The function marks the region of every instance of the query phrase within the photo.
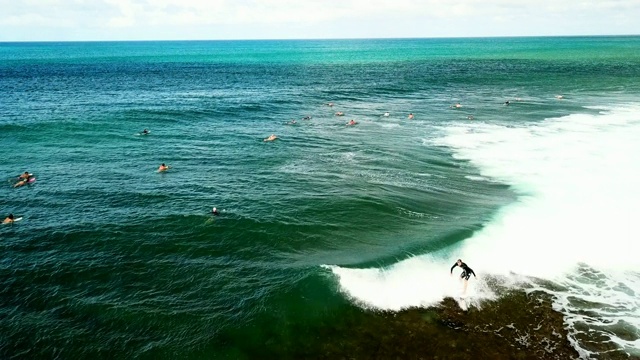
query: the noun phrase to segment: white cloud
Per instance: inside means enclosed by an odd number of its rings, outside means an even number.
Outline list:
[[[132,0],[105,0],[106,3],[116,8],[119,14],[117,16],[109,18],[106,22],[107,27],[132,27],[137,23],[136,18],[138,14],[142,14],[145,12],[145,8],[141,5],[137,4]]]
[[[640,27],[636,20],[640,15],[640,0],[604,0],[594,1],[572,0],[539,0],[535,2],[522,2],[510,0],[450,0],[445,3],[437,0],[242,0],[47,0],[0,0],[0,40],[21,40],[28,38],[36,40],[40,33],[61,40],[75,40],[64,37],[69,35],[90,34],[99,39],[112,38],[122,39],[163,38],[173,35],[177,38],[298,37],[396,37],[530,35],[551,35],[555,29],[562,29],[563,34],[640,33]],[[64,32],[71,27],[76,27],[76,31]]]
[[[11,15],[0,19],[0,25],[5,26],[19,27],[24,26],[46,26],[50,27],[55,26],[68,26],[67,23],[58,19],[54,19],[40,14],[28,13],[27,14],[17,15]]]

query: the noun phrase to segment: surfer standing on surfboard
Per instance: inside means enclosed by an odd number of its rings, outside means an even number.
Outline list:
[[[463,270],[460,276],[461,279],[464,279],[463,292],[463,294],[465,294],[470,276],[473,274],[474,278],[478,278],[477,277],[474,271],[465,263],[460,259],[459,258],[453,266],[452,266],[450,270],[450,274],[452,274],[454,268],[458,266],[462,268]]]

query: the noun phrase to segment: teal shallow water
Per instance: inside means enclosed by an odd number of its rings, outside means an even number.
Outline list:
[[[482,175],[474,163],[453,157],[454,151],[446,146],[435,146],[433,140],[446,136],[450,127],[469,123],[469,114],[477,123],[518,128],[568,114],[598,114],[588,107],[633,101],[639,92],[640,38],[634,37],[559,38],[193,42],[92,43],[2,43],[0,47],[0,143],[5,150],[0,172],[8,182],[0,190],[0,211],[24,216],[23,222],[0,228],[2,255],[0,262],[0,353],[7,357],[176,356],[184,357],[241,356],[244,336],[256,343],[268,340],[271,326],[285,333],[305,323],[317,324],[354,309],[354,304],[340,292],[336,278],[319,265],[330,264],[359,268],[388,266],[409,257],[448,249],[484,227],[499,209],[517,199],[508,183],[474,180]],[[36,184],[13,190],[9,178],[27,170],[37,175]],[[223,210],[222,216],[213,218],[207,214],[213,205]],[[163,161],[173,168],[162,175],[155,171]],[[267,144],[261,140],[274,132],[281,139]],[[353,128],[343,125],[352,117],[360,123]],[[503,101],[517,98],[525,100],[505,107]],[[147,137],[137,134],[146,127],[152,131]],[[460,110],[448,108],[458,101],[464,105]]]

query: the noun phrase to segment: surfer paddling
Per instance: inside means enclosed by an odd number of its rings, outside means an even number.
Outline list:
[[[32,173],[26,172],[18,176],[18,181],[12,186],[15,187],[20,187],[33,182],[35,181],[35,178]]]
[[[460,276],[461,279],[464,279],[463,292],[463,294],[465,294],[470,276],[473,274],[474,278],[478,278],[477,277],[474,271],[465,263],[460,259],[458,259],[455,264],[451,267],[450,272],[451,275],[452,273],[454,268],[457,267],[461,267],[463,270]]]
[[[13,214],[11,213],[4,219],[2,223],[4,224],[13,223],[15,220],[15,218]]]

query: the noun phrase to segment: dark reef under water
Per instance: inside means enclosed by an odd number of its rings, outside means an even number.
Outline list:
[[[437,306],[429,308],[414,308],[396,312],[379,312],[359,309],[342,314],[333,321],[306,327],[302,325],[286,335],[274,328],[267,342],[254,342],[249,339],[236,352],[227,355],[233,358],[314,359],[576,359],[580,356],[568,340],[562,314],[552,309],[552,296],[540,291],[528,292],[515,290],[495,300],[483,302],[481,310],[472,306],[464,312],[453,298],[446,298]],[[226,342],[223,337],[221,346]]]
[[[269,334],[262,333],[261,339],[268,338],[267,342],[247,340],[238,348],[227,354],[229,358],[264,359],[497,359],[580,359],[580,355],[569,341],[562,314],[552,308],[553,296],[541,291],[509,290],[501,289],[501,296],[494,300],[482,301],[480,308],[471,306],[464,312],[454,298],[446,298],[436,306],[428,308],[412,308],[397,312],[364,310],[357,307],[321,323],[308,326],[301,324],[284,334],[274,326]],[[592,359],[634,359],[619,349],[603,348],[593,350]],[[217,345],[237,344],[237,339],[223,337]],[[266,323],[258,327],[264,331]]]
[[[348,319],[343,329],[323,329],[326,340],[316,349],[298,349],[293,357],[336,359],[340,358],[349,359],[577,359],[578,354],[569,343],[561,314],[552,309],[550,297],[542,292],[526,293],[521,291],[512,293],[497,300],[485,303],[481,310],[471,307],[464,312],[453,298],[447,298],[437,307],[426,309],[411,309],[395,313],[362,313],[363,319]]]

